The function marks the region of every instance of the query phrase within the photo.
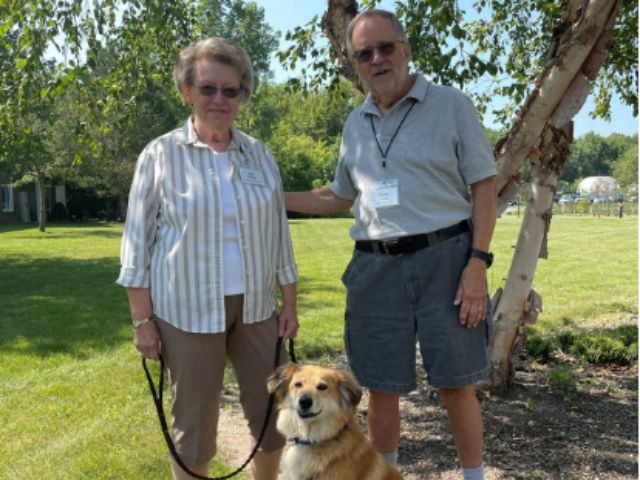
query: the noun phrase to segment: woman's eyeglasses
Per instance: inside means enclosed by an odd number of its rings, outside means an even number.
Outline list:
[[[196,87],[199,91],[202,96],[208,97],[215,96],[219,90],[224,97],[229,98],[235,98],[241,93],[242,89],[241,87],[235,87],[231,86],[219,87],[217,85],[209,84],[205,84],[203,85],[196,85]]]
[[[375,46],[362,49],[354,52],[354,57],[358,63],[365,63],[369,62],[373,58],[374,52],[376,49],[382,56],[386,57],[390,56],[394,54],[396,50],[396,43],[406,43],[400,39],[396,41],[382,42]]]

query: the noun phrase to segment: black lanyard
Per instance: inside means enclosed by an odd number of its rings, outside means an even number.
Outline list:
[[[370,116],[371,127],[376,144],[381,155],[383,159],[382,166],[384,168],[386,168],[386,159],[389,151],[391,147],[403,124],[411,111],[417,102],[414,98],[412,103],[399,124],[391,138],[387,146],[386,150],[383,150],[377,138],[375,127],[373,121],[373,115]]]

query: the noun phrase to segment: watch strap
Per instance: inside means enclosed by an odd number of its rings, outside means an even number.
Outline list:
[[[484,261],[486,264],[487,268],[488,268],[492,265],[494,256],[492,252],[487,252],[477,249],[472,249],[471,252],[470,256],[473,258],[477,258]]]

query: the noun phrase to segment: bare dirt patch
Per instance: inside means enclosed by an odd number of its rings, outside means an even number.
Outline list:
[[[614,479],[633,480],[638,479],[638,365],[599,367],[581,364],[567,357],[562,365],[571,368],[574,381],[569,388],[554,387],[550,381],[551,365],[529,365],[517,371],[511,389],[503,396],[480,393],[485,425],[485,446],[486,478],[497,480],[545,479],[580,480]],[[460,479],[455,450],[448,428],[446,416],[438,394],[423,381],[417,390],[402,399],[403,430],[399,451],[399,468],[406,479],[430,479],[439,480]],[[229,391],[222,408],[219,444],[222,458],[231,465],[238,466],[244,461],[248,453],[246,424],[237,402],[237,392]],[[362,425],[366,429],[366,395],[358,411]]]

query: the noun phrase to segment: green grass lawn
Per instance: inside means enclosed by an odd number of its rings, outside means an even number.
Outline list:
[[[532,287],[542,296],[543,310],[535,329],[542,332],[561,329],[568,327],[585,329],[612,326],[638,312],[638,217],[627,217],[620,219],[615,217],[567,216],[555,216],[552,221],[548,238],[548,260],[539,259]],[[494,237],[493,248],[497,255],[495,266],[489,274],[491,292],[503,286],[506,279],[521,220],[512,216],[499,219]]]
[[[170,479],[167,456],[138,356],[131,343],[131,329],[124,291],[113,283],[118,273],[118,253],[122,225],[87,224],[50,225],[44,235],[33,226],[0,226],[0,426],[0,479]],[[638,242],[637,217],[615,218],[572,217],[554,217],[549,238],[549,260],[540,260],[533,287],[543,296],[544,311],[536,328],[543,332],[566,328],[593,328],[611,325],[637,312],[637,248]],[[300,358],[329,358],[342,352],[342,327],[344,292],[340,277],[353,248],[348,236],[350,219],[291,220],[291,227],[300,273],[299,310],[302,326],[296,345]],[[497,256],[489,278],[492,292],[503,284],[520,223],[518,217],[499,219],[493,249]]]

